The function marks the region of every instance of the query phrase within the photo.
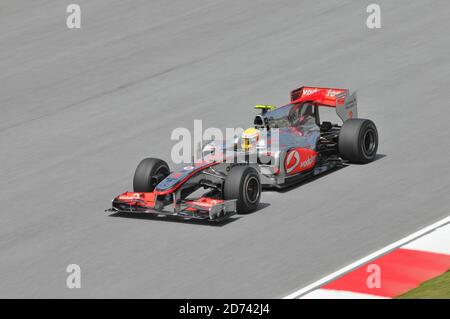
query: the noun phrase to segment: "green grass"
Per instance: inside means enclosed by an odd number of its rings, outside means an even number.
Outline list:
[[[396,298],[403,299],[450,299],[450,271],[447,272],[435,278],[425,282],[418,287],[409,291],[406,293]]]

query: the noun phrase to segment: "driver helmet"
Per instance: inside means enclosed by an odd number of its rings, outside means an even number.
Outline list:
[[[247,128],[243,133],[241,139],[241,146],[243,150],[248,151],[255,149],[257,144],[258,143],[260,138],[260,131],[254,128]]]

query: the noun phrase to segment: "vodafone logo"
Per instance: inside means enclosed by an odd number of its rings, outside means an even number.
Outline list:
[[[138,199],[140,198],[140,194],[139,193],[135,193],[133,194],[127,195],[123,195],[119,196],[119,199],[122,200],[129,200]]]
[[[311,168],[315,165],[318,156],[308,149],[296,149],[289,152],[287,156],[285,162],[285,166],[286,174],[288,175],[292,173],[298,173]]]
[[[204,207],[207,207],[218,204],[216,200],[212,200],[208,202],[204,202],[198,201],[194,202],[195,204],[196,205]]]
[[[312,94],[318,92],[318,88],[313,88],[315,89],[304,89],[303,91],[303,95],[306,95],[307,96]]]
[[[326,96],[329,97],[334,97],[338,94],[341,93],[341,90],[336,90],[328,89],[327,92]]]
[[[222,202],[220,200],[210,199],[200,199],[202,200],[198,200],[190,202],[192,204],[196,206],[202,207],[209,208],[218,204]]]
[[[300,164],[301,169],[302,168],[306,168],[314,164],[315,164],[316,158],[317,156],[315,155],[310,157],[305,161]]]
[[[286,160],[286,173],[289,174],[300,164],[300,155],[297,150],[293,150],[295,151],[290,152],[287,157]]]
[[[313,88],[304,88],[303,91],[302,95],[304,96],[308,96],[313,94],[319,92],[319,90],[324,93],[325,93],[325,89]],[[335,89],[326,89],[326,97],[330,97],[332,98],[339,94],[343,92],[343,90]]]

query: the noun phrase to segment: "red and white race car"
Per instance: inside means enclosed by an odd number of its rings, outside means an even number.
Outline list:
[[[278,107],[263,105],[255,106],[262,112],[254,118],[253,127],[246,130],[231,146],[221,141],[212,141],[204,146],[202,161],[171,171],[165,161],[155,158],[146,158],[140,162],[135,172],[133,183],[134,192],[126,192],[113,199],[112,206],[107,212],[134,213],[148,213],[160,216],[172,216],[185,219],[197,219],[213,221],[221,221],[237,213],[246,213],[254,211],[258,208],[263,188],[283,188],[320,174],[347,163],[368,163],[375,159],[378,146],[378,135],[376,126],[370,119],[358,119],[356,93],[350,94],[348,89],[309,87],[303,86],[291,92],[291,102],[284,106]],[[343,124],[321,121],[320,111],[323,107],[334,108]]]

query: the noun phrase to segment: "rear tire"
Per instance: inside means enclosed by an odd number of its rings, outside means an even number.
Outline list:
[[[365,119],[350,119],[345,121],[339,133],[338,146],[341,157],[353,163],[362,164],[370,162],[374,160],[378,149],[378,134],[376,126],[371,120]]]
[[[133,180],[133,186],[134,192],[152,192],[158,183],[162,181],[166,177],[170,174],[170,170],[168,165],[165,161],[155,158],[144,158],[139,164],[136,169]]]
[[[224,200],[237,199],[236,205],[237,209],[237,213],[242,214],[249,213],[255,211],[259,205],[261,193],[261,183],[259,174],[255,168],[248,166],[236,166],[231,169],[226,178],[224,185]]]

